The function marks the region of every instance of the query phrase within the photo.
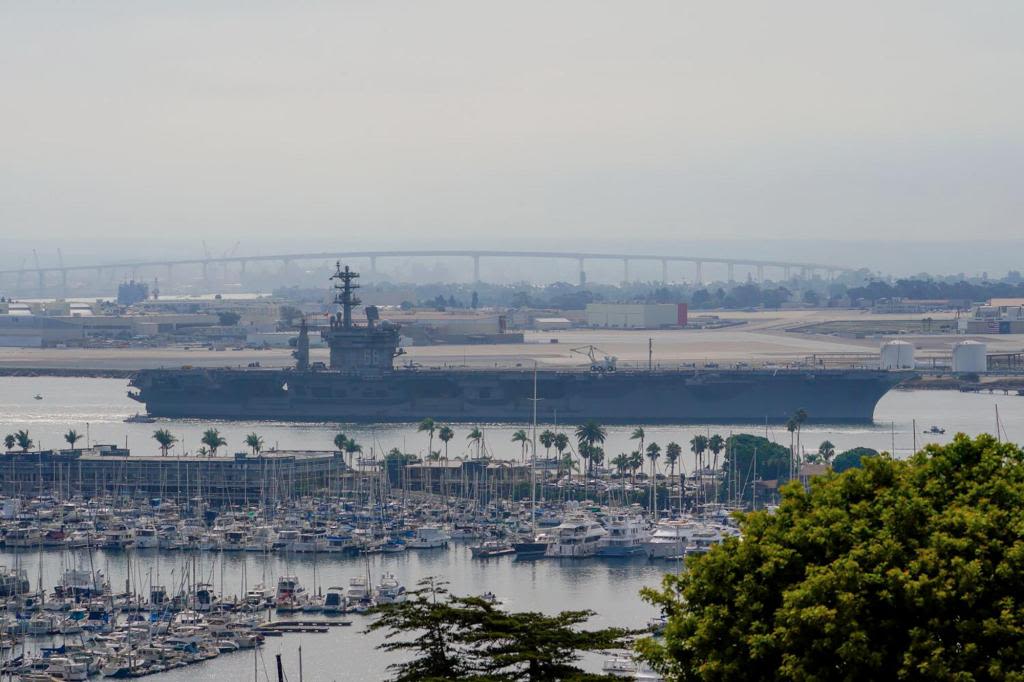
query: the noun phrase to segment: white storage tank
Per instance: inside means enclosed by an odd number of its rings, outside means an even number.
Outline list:
[[[954,344],[952,348],[952,372],[961,373],[967,372],[974,373],[987,371],[987,344],[972,340],[966,340]]]
[[[913,344],[900,340],[885,341],[881,346],[881,353],[880,368],[888,370],[903,369],[913,369],[915,366],[915,359],[914,355],[915,351]]]

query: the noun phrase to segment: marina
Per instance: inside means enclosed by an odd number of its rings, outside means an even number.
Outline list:
[[[481,424],[487,455],[506,460],[520,484],[514,496],[507,477],[479,486],[469,485],[478,443],[456,436],[448,463],[424,462],[392,482],[373,462],[393,448],[424,453],[429,439],[412,424],[342,425],[324,423],[222,422],[159,419],[155,424],[123,423],[134,412],[121,380],[52,378],[0,378],[0,419],[12,429],[26,427],[40,445],[57,445],[69,427],[88,434],[91,443],[122,443],[108,452],[70,459],[60,452],[11,454],[0,467],[3,488],[0,560],[7,568],[0,581],[9,604],[31,600],[33,608],[8,607],[9,659],[22,655],[21,664],[68,643],[84,649],[93,631],[69,622],[76,600],[112,602],[120,625],[138,644],[139,660],[167,680],[240,678],[271,667],[278,652],[290,677],[296,674],[302,642],[316,641],[301,651],[306,672],[335,670],[329,654],[337,646],[353,654],[352,670],[335,679],[379,679],[389,659],[373,650],[383,635],[363,632],[373,603],[394,603],[426,576],[443,576],[457,595],[484,595],[516,610],[595,609],[594,625],[645,628],[658,614],[636,597],[641,587],[657,585],[665,572],[679,570],[683,558],[735,533],[721,507],[692,505],[692,488],[653,518],[648,508],[622,506],[624,481],[595,482],[593,504],[574,503],[542,468],[539,505],[529,506],[529,471],[510,425]],[[956,432],[992,430],[997,406],[1007,438],[1024,414],[1024,402],[1013,396],[895,391],[883,398],[872,426],[806,425],[802,436],[811,448],[825,438],[842,448],[863,444],[904,454],[928,441],[945,442]],[[162,599],[171,623],[184,627],[235,626],[234,618],[264,641],[248,655],[212,638],[185,657],[158,659],[133,622],[132,608],[150,622],[152,601]],[[648,441],[688,440],[709,430],[687,425],[645,427]],[[230,444],[215,458],[194,455],[203,431],[217,427]],[[586,667],[626,675],[634,664],[629,658],[586,656]],[[358,457],[338,456],[328,448],[339,429],[366,445]],[[605,446],[609,452],[636,448],[630,428],[609,426]],[[246,466],[274,475],[253,475],[229,495],[219,492],[220,471],[236,471],[244,482]],[[759,432],[779,442],[790,434],[760,424],[737,424],[714,430]],[[181,439],[165,458],[152,438],[154,429],[169,429]],[[268,444],[261,458],[238,447],[256,430]],[[153,636],[161,651],[189,645],[166,633]],[[678,466],[691,473],[698,462],[685,447]],[[142,673],[133,652],[128,666],[110,672],[125,675]],[[942,423],[945,434],[913,426]],[[667,463],[659,461],[659,474],[668,475]]]

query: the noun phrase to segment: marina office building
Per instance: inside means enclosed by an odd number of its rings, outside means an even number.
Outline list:
[[[198,498],[213,506],[253,503],[263,500],[285,501],[305,496],[337,491],[347,467],[341,454],[329,451],[269,451],[255,456],[240,452],[230,457],[131,456],[129,450],[107,445],[98,445],[88,449],[20,452],[12,450],[0,458],[0,490],[6,496],[29,496],[49,494],[64,498],[80,495],[87,498],[103,496],[170,499],[181,501]]]

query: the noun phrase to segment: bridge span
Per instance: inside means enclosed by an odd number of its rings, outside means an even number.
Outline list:
[[[389,258],[466,258],[472,260],[474,281],[481,281],[481,261],[485,259],[558,259],[577,263],[579,283],[586,283],[586,261],[620,261],[623,267],[623,281],[630,281],[630,264],[634,262],[656,262],[661,264],[661,281],[667,283],[669,279],[669,264],[683,263],[693,265],[693,282],[703,283],[703,266],[708,265],[726,265],[728,282],[735,281],[735,267],[750,267],[758,282],[764,282],[766,269],[774,269],[788,281],[795,270],[803,279],[820,273],[831,279],[838,273],[851,273],[856,269],[839,265],[800,261],[719,257],[700,255],[511,250],[403,249],[399,250],[346,250],[260,255],[235,255],[172,259],[133,260],[96,264],[58,265],[0,269],[0,291],[6,283],[19,291],[27,282],[41,292],[48,286],[47,276],[55,276],[62,289],[66,290],[69,273],[94,272],[99,280],[105,273],[114,277],[118,273],[138,279],[144,274],[163,275],[170,281],[176,268],[193,266],[201,268],[203,280],[207,280],[211,266],[224,267],[237,266],[244,275],[247,263],[278,262],[286,269],[294,263],[306,261],[368,259],[371,270],[376,270],[378,260]]]

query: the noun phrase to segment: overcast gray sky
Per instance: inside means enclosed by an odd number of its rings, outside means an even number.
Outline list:
[[[186,241],[390,244],[398,242],[479,245],[510,241],[662,243],[706,239],[1008,239],[1021,235],[1024,122],[1024,2],[1015,1],[825,2],[544,1],[336,2],[39,2],[0,7],[0,233],[9,239],[158,236]]]

